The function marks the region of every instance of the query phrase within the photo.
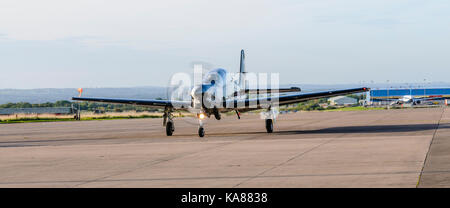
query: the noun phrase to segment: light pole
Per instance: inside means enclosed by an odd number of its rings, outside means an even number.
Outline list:
[[[387,109],[389,110],[390,109],[389,106],[390,97],[389,96],[389,80],[385,81],[387,82]]]
[[[369,91],[370,99],[370,105],[373,106],[373,100],[371,92],[371,90]],[[374,82],[375,81],[371,80],[371,87],[370,85],[371,89],[373,86],[372,86]]]
[[[424,100],[426,96],[426,85],[425,87],[426,83],[426,79],[424,79]]]

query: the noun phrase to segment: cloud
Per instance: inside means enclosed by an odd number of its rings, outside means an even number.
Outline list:
[[[334,83],[357,82],[361,80],[412,79],[423,75],[426,69],[437,80],[450,74],[444,71],[450,64],[444,55],[448,54],[450,30],[449,15],[450,3],[442,0],[430,1],[385,0],[371,1],[347,0],[296,1],[290,0],[274,1],[262,0],[210,2],[206,0],[190,1],[178,0],[156,1],[133,0],[129,1],[107,0],[86,0],[72,1],[50,0],[33,1],[15,0],[1,0],[0,6],[0,54],[3,59],[0,63],[0,72],[14,72],[5,85],[19,87],[77,87],[82,85],[101,86],[164,85],[169,76],[181,70],[189,70],[189,62],[204,61],[234,71],[238,68],[238,54],[241,48],[246,48],[248,69],[257,72],[281,72],[282,83]],[[57,79],[58,75],[71,74],[72,80]],[[44,80],[37,83],[32,78]],[[50,79],[49,74],[55,75]]]
[[[7,40],[8,39],[8,35],[6,34],[0,33],[0,40]]]

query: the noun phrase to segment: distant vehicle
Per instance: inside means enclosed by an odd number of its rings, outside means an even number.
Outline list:
[[[175,130],[172,112],[175,110],[187,110],[191,112],[196,112],[199,123],[198,135],[202,138],[205,134],[204,127],[202,120],[213,115],[217,120],[221,120],[221,113],[235,111],[239,119],[240,117],[240,112],[244,112],[261,109],[267,109],[264,115],[265,119],[265,126],[268,133],[273,133],[273,121],[277,115],[276,109],[273,106],[287,105],[306,101],[321,98],[333,97],[339,95],[343,95],[368,91],[370,89],[365,87],[339,90],[300,94],[300,88],[270,89],[246,89],[244,81],[246,72],[244,62],[245,57],[244,50],[241,50],[239,80],[227,80],[228,72],[224,69],[219,68],[211,70],[203,78],[203,83],[195,86],[190,90],[191,100],[186,101],[170,100],[153,100],[120,99],[102,98],[72,97],[72,100],[114,103],[150,106],[164,109],[163,124],[166,128],[166,135],[171,136]],[[247,97],[249,93],[266,94],[267,96],[252,98]],[[294,94],[272,96],[273,92],[289,92]],[[217,93],[225,91],[222,95]]]
[[[105,112],[102,110],[97,109],[92,113],[97,114],[102,114]]]

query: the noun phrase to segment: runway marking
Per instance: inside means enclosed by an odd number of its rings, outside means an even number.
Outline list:
[[[229,145],[245,141],[250,140],[261,137],[261,135],[256,135],[256,136],[244,139],[226,143],[222,145],[219,145],[213,148],[205,148],[205,150],[196,151],[188,152],[190,153],[181,154],[173,156],[169,159],[153,162],[147,165],[144,164],[139,167],[135,168],[131,170],[122,171],[118,173],[114,174],[87,181],[83,182],[84,183],[77,184],[73,187],[79,187],[79,186],[105,179],[107,178],[116,176],[135,171],[139,169],[147,167],[158,164],[160,163],[169,161],[184,157],[185,156],[198,154],[212,149],[216,149]],[[324,122],[322,121],[314,121],[309,123],[305,124],[308,125],[315,123]],[[339,118],[335,118],[333,119],[326,120],[328,121],[337,119]],[[270,136],[269,134],[265,134],[264,136]],[[355,113],[354,113],[350,115],[357,114]]]
[[[0,182],[1,185],[26,184],[56,183],[80,183],[85,184],[93,182],[123,182],[154,181],[163,181],[168,180],[166,181],[187,180],[206,180],[229,179],[240,179],[252,177],[253,176],[213,176],[209,177],[208,176],[204,177],[192,177],[158,178],[153,178],[131,179],[100,179],[95,181],[77,180],[71,180],[49,181],[33,181],[11,182]],[[320,177],[343,176],[359,176],[382,175],[393,175],[412,174],[416,174],[420,171],[399,171],[397,172],[379,172],[357,173],[346,173],[324,174],[306,174],[284,175],[261,175],[254,178],[283,178],[306,177]],[[438,172],[443,172],[448,173],[449,171],[435,171]],[[75,186],[79,186],[79,184]]]
[[[309,149],[296,155],[289,159],[272,167],[265,170],[254,176],[250,177],[245,180],[242,181],[234,186],[232,187],[235,188],[249,181],[262,176],[264,174],[270,171],[282,166],[295,159],[299,158],[304,155],[318,148],[335,140],[343,137],[349,134],[350,133],[345,133],[337,137],[332,138]],[[388,115],[370,122],[371,123],[375,123],[381,120],[385,119],[391,115]],[[357,112],[354,113],[349,115],[350,116],[357,114]],[[328,121],[337,119],[339,118],[335,118],[333,119],[326,120]],[[318,122],[313,122],[315,123],[322,122],[324,121],[316,121]]]
[[[178,140],[174,139],[168,140],[162,139],[158,141],[154,140],[148,141],[148,138],[135,138],[128,140],[124,143],[124,141],[119,138],[95,138],[91,139],[68,139],[46,140],[15,141],[0,142],[0,148],[8,148],[15,147],[13,148],[24,147],[38,147],[61,146],[67,146],[86,145],[85,143],[74,143],[72,142],[95,141],[116,141],[119,143],[105,143],[107,144],[153,144],[186,144],[190,143],[194,144],[203,143],[207,142],[211,144],[216,143],[231,142],[231,140],[222,139],[218,140],[212,140],[204,139],[200,140],[196,139],[186,139]],[[270,140],[282,141],[305,140],[315,140],[326,139],[326,137],[295,138],[285,139],[266,139],[260,137],[268,134],[261,131],[262,132],[241,133],[217,134],[213,135],[215,138],[218,137],[226,136],[230,134],[235,135],[259,135],[259,139],[251,139],[254,140],[259,140],[263,141]],[[375,140],[377,141],[381,140],[400,139],[400,138],[407,139],[415,137],[422,137],[427,135],[408,135],[394,136],[384,135],[382,136],[364,136],[365,141],[371,140]],[[347,137],[339,140],[340,141],[346,141],[359,140],[360,136],[358,135],[350,137],[349,134],[351,133],[345,133]],[[289,131],[280,131],[272,133],[272,135],[285,135],[285,132],[291,132]],[[106,145],[104,143],[92,143],[87,145]],[[305,136],[306,135],[311,133],[305,132]],[[51,143],[53,142],[62,142],[60,143]],[[321,132],[319,128],[318,132]],[[425,130],[419,130],[422,131],[427,131]]]
[[[73,186],[74,187],[79,187],[79,186],[94,182],[100,181],[111,177],[117,176],[135,171],[140,169],[158,164],[169,161],[184,157],[185,156],[194,154],[205,151],[211,149],[207,147],[202,150],[196,151],[192,151],[190,152],[177,154],[169,156],[154,160],[150,162],[145,162],[139,165],[139,166],[132,169],[116,172],[118,173],[110,174],[105,176],[90,180],[84,181],[80,183]],[[213,149],[222,146],[228,145],[228,143],[223,143],[225,144],[217,145],[218,146],[212,148]]]
[[[431,147],[440,125],[440,123],[444,114],[446,108],[442,108],[442,112],[435,129],[430,142],[427,153],[424,160],[421,171],[420,172],[416,186],[417,189],[420,184],[421,178],[423,174],[425,166],[426,163],[430,153]]]
[[[201,150],[198,150],[180,154],[166,157],[166,159],[160,159],[156,161],[153,161],[148,164],[144,163],[138,167],[124,171],[119,172],[114,174],[111,174],[106,176],[100,177],[96,179],[85,181],[79,184],[77,184],[73,187],[78,187],[85,184],[99,181],[100,180],[104,180],[104,179],[128,173],[147,167],[162,163],[162,162],[166,162],[177,159],[182,158],[189,155],[193,155],[201,153],[215,149],[218,149],[222,147],[252,139],[260,137],[260,135],[257,136],[248,138],[240,140],[227,142],[223,142],[223,143],[214,147],[207,147]]]
[[[187,134],[183,136],[190,138],[185,138],[181,135],[176,135],[172,138],[161,138],[164,133],[152,132],[156,136],[148,138],[139,135],[143,135],[147,132],[144,128],[144,133],[126,132],[124,133],[131,133],[129,137],[123,137],[119,135],[115,138],[105,138],[110,136],[109,135],[105,135],[103,131],[96,135],[97,139],[82,139],[74,138],[70,135],[71,138],[66,138],[73,141],[62,140],[63,136],[54,139],[60,139],[61,141],[50,140],[51,138],[47,138],[49,140],[41,143],[47,146],[63,146],[67,145],[69,150],[74,150],[85,147],[88,147],[87,153],[93,153],[98,148],[103,148],[114,147],[114,149],[131,147],[130,150],[134,146],[143,144],[150,148],[158,148],[160,144],[168,145],[171,144],[177,145],[183,142],[185,146],[195,145],[203,144],[200,146],[194,147],[198,150],[186,149],[180,149],[177,151],[169,151],[168,154],[159,154],[155,157],[141,157],[146,156],[144,152],[138,152],[137,156],[142,156],[130,165],[126,165],[125,168],[116,168],[99,171],[97,175],[91,175],[90,172],[84,172],[71,174],[76,177],[81,176],[87,176],[87,178],[74,178],[71,176],[65,176],[58,179],[52,177],[34,177],[40,172],[32,172],[36,170],[39,171],[41,170],[31,168],[31,166],[42,166],[42,162],[22,165],[20,162],[29,162],[28,154],[24,154],[20,153],[29,150],[38,150],[38,154],[44,152],[47,150],[55,150],[55,154],[60,154],[65,148],[59,148],[48,147],[40,149],[40,147],[29,147],[23,150],[21,148],[14,151],[3,149],[5,152],[12,153],[11,156],[28,156],[23,158],[18,158],[18,162],[9,162],[4,164],[12,164],[11,167],[12,171],[5,173],[4,183],[0,182],[0,184],[25,184],[62,183],[70,183],[68,184],[46,184],[50,186],[70,186],[77,185],[96,186],[95,182],[99,182],[107,186],[109,185],[104,183],[117,181],[119,183],[115,186],[127,185],[126,181],[161,181],[166,180],[174,186],[183,185],[182,181],[178,182],[169,182],[176,180],[203,180],[226,179],[235,179],[230,182],[226,181],[221,181],[222,186],[230,187],[242,180],[248,181],[252,179],[263,178],[301,177],[316,176],[321,177],[332,176],[357,176],[355,177],[348,177],[351,178],[364,178],[358,176],[369,175],[388,175],[388,176],[381,176],[388,179],[390,175],[397,174],[409,174],[405,177],[410,179],[408,182],[409,186],[414,186],[416,181],[415,180],[420,173],[420,169],[426,154],[428,145],[431,140],[431,136],[436,129],[417,127],[412,124],[411,128],[407,129],[395,124],[409,123],[406,119],[412,118],[407,116],[407,112],[395,113],[386,112],[379,116],[371,113],[367,120],[364,115],[368,115],[361,112],[335,114],[343,116],[343,122],[336,122],[336,119],[340,119],[341,116],[326,116],[325,120],[321,120],[324,116],[317,117],[315,116],[309,116],[305,119],[301,119],[301,114],[290,115],[289,118],[294,119],[296,123],[292,123],[288,120],[284,120],[280,125],[281,130],[272,134],[268,134],[263,131],[244,132],[247,129],[238,127],[237,130],[243,132],[230,133],[222,128],[218,129],[217,133],[207,134],[212,137],[206,137],[203,139],[197,139],[196,134]],[[277,167],[286,167],[292,164],[296,166],[296,162],[292,163],[293,160],[301,158],[300,162],[304,162],[307,154],[315,157],[315,153],[317,152],[321,153],[321,149],[328,150],[328,148],[324,147],[327,144],[331,145],[330,143],[337,144],[342,141],[349,141],[354,140],[357,144],[359,139],[366,141],[367,139],[374,140],[386,140],[391,139],[390,134],[385,131],[380,132],[369,128],[370,133],[377,133],[375,134],[370,134],[358,132],[353,130],[354,128],[358,129],[357,124],[364,123],[368,124],[382,120],[393,114],[401,119],[397,119],[386,121],[382,121],[382,123],[394,124],[392,129],[397,130],[391,135],[399,135],[391,137],[394,139],[403,139],[397,143],[402,144],[404,140],[408,144],[410,144],[404,139],[417,138],[414,140],[421,140],[420,144],[421,144],[420,154],[415,154],[417,157],[416,161],[411,161],[405,165],[404,160],[399,161],[400,169],[391,170],[394,172],[387,172],[390,170],[382,169],[372,169],[373,171],[364,172],[363,168],[361,173],[344,169],[339,169],[342,171],[324,171],[319,168],[318,170],[309,171],[303,174],[296,172],[298,171],[292,172],[294,174],[282,175],[278,175],[273,172],[266,171],[263,175],[255,175],[252,173],[257,173],[267,168],[276,170],[278,162],[290,163],[284,166],[282,165]],[[174,163],[181,164],[179,163],[191,159],[191,156],[196,157],[206,154],[209,155],[216,153],[211,151],[223,152],[230,149],[234,148],[234,146],[227,146],[236,144],[236,146],[243,145],[248,145],[254,143],[264,143],[265,141],[274,143],[278,141],[294,141],[293,144],[308,144],[307,148],[305,148],[300,152],[295,148],[287,154],[280,155],[276,155],[278,158],[269,163],[263,163],[266,165],[248,165],[247,167],[253,171],[248,173],[247,169],[243,170],[239,168],[234,169],[242,172],[235,172],[234,176],[226,176],[230,174],[215,174],[213,175],[203,173],[188,175],[193,177],[184,177],[185,175],[176,174],[171,177],[168,175],[160,174],[154,176],[148,175],[142,175],[146,173],[154,173],[150,170],[164,166],[169,166]],[[26,170],[33,174],[24,174],[24,176],[15,176],[14,171],[20,171],[21,164]],[[433,112],[433,121],[430,126],[434,125],[441,114],[438,110]],[[79,164],[79,160],[72,158],[67,159],[70,160],[75,160],[73,164],[80,165],[81,171],[90,171],[84,167],[83,164]],[[258,122],[253,119],[253,122],[246,121],[243,125],[253,125]],[[343,130],[339,129],[335,130],[336,126],[350,127],[350,130],[345,129]],[[66,165],[62,165],[54,168],[56,169],[69,166],[71,167],[72,161]],[[384,164],[374,161],[370,161],[377,167]],[[28,141],[29,143],[18,142],[24,144],[39,144],[39,142]],[[9,142],[3,144],[14,146],[19,144]],[[305,130],[306,134],[302,134],[300,129],[313,129],[311,130]],[[301,132],[299,133],[283,134],[283,130],[286,132]],[[322,129],[328,129],[332,128],[330,135],[327,130],[323,131]],[[177,166],[175,171],[182,170],[183,167],[179,167]],[[15,179],[23,182],[11,182],[11,179]],[[230,122],[236,122],[228,120],[226,124],[231,127]],[[44,169],[43,173],[47,172],[54,169]],[[414,119],[415,123],[424,121],[422,120]],[[307,180],[304,178],[299,178],[298,181],[302,181]],[[173,171],[166,169],[162,169],[162,174],[165,171]],[[20,164],[17,168],[13,167],[16,163]],[[149,182],[148,187],[156,184]],[[114,177],[112,176],[124,174],[124,176]],[[361,127],[372,127],[368,125],[358,126]],[[142,179],[135,175],[141,175],[144,177]],[[55,155],[51,154],[49,158],[54,158]],[[311,131],[317,131],[317,134],[311,133]],[[304,140],[309,142],[294,142]],[[394,158],[391,155],[389,163]],[[87,159],[94,156],[89,154]],[[417,129],[417,133],[410,129]],[[409,152],[408,155],[410,155],[411,150],[404,150]],[[201,183],[204,181],[197,181],[194,183]],[[8,140],[8,135],[3,137]],[[293,128],[293,131],[285,131]],[[99,147],[91,145],[103,145]],[[288,173],[279,171],[276,173]],[[97,140],[100,142],[89,142]],[[210,162],[212,160],[205,160],[206,162]],[[300,119],[295,119],[299,115]],[[443,128],[442,123],[439,128]],[[84,175],[84,173],[89,173],[89,175]],[[49,131],[48,129],[44,129],[44,131]],[[165,165],[164,162],[170,162]],[[222,167],[213,167],[217,169]],[[290,179],[281,180],[281,181],[290,180]],[[280,136],[276,136],[279,132]],[[439,134],[435,137],[439,138]],[[129,146],[121,146],[123,145],[131,145]],[[132,173],[136,170],[136,174]],[[133,174],[125,174],[130,172]],[[108,186],[112,186],[115,184],[111,184]],[[316,114],[323,114],[321,112]],[[257,128],[258,130],[264,128]],[[222,177],[219,175],[226,175]],[[43,181],[36,181],[40,179]],[[399,178],[404,178],[404,177],[396,177]],[[58,160],[58,166],[60,161]],[[118,164],[124,164],[119,162]],[[45,162],[43,165],[47,165]],[[183,129],[188,129],[187,127]],[[10,137],[9,139],[14,139]],[[318,174],[313,174],[317,172]],[[400,179],[395,179],[399,181]]]

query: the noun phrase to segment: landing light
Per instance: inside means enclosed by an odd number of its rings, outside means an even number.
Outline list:
[[[201,113],[198,115],[199,119],[204,119],[206,117],[204,113]]]

